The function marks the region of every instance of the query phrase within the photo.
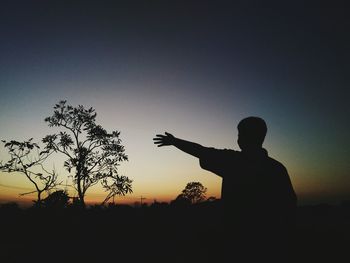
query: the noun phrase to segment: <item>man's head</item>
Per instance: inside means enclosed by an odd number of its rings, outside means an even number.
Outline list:
[[[238,129],[238,144],[242,151],[247,150],[254,150],[262,147],[267,131],[267,127],[265,122],[262,118],[256,117],[249,117],[240,121],[237,127]]]

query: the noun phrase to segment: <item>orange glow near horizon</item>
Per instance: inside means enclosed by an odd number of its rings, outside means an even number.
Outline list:
[[[143,197],[143,203],[147,203],[148,205],[154,202],[153,201],[170,203],[170,201],[174,200],[178,194],[166,194],[154,195],[150,198],[143,196],[130,195],[124,196],[119,196],[115,197],[115,204],[124,204],[133,205],[136,203],[140,203],[141,197]],[[0,198],[0,205],[5,203],[14,202],[18,204],[22,207],[28,207],[32,205],[34,200],[36,200],[36,196],[35,193],[22,196],[21,197],[17,191],[11,193],[3,191],[3,187],[0,186],[1,191]],[[88,194],[85,199],[86,204],[90,205],[101,204],[107,194],[96,192]],[[211,193],[210,195],[207,195],[207,197],[213,196],[220,199],[220,194]],[[112,198],[111,200],[108,202],[112,202]]]
[[[171,178],[164,178],[164,181],[157,184],[152,182],[134,182],[133,186],[134,192],[125,196],[115,196],[115,203],[132,205],[140,201],[143,196],[143,203],[151,204],[155,201],[169,203],[177,197],[186,186],[186,181],[182,180],[172,180],[171,182],[165,183],[167,180],[171,180]],[[29,192],[34,190],[34,187],[24,180],[26,179],[18,173],[17,175],[0,172],[2,180],[0,182],[7,182],[0,184],[0,203],[16,202],[21,206],[26,207],[31,206],[37,198],[35,193],[20,196],[21,193]],[[200,176],[190,176],[187,181],[200,181],[208,189],[206,194],[207,198],[213,196],[220,199],[221,186],[219,177],[206,172],[201,172],[204,173]],[[85,200],[88,205],[97,204],[101,204],[107,194],[100,185],[96,185],[88,190],[86,194]],[[75,191],[68,190],[68,194],[72,197],[76,196]],[[13,184],[11,180],[16,178],[16,185]],[[42,198],[47,197],[44,192]],[[199,180],[201,176],[204,180]],[[176,174],[174,171],[172,174]]]
[[[187,175],[187,172],[181,171],[176,171],[169,172],[166,178],[163,177],[163,181],[158,182],[150,180],[140,181],[135,181],[133,186],[134,193],[123,196],[115,196],[115,204],[124,204],[133,205],[140,202],[142,196],[144,198],[143,203],[151,204],[155,201],[169,203],[177,197],[185,187],[186,182],[195,181],[200,181],[208,190],[206,196],[220,198],[221,194],[221,178],[209,172],[194,168],[192,172],[198,176]],[[332,202],[334,192],[343,194],[346,199],[346,186],[341,187],[335,186],[326,188],[322,183],[317,183],[314,175],[304,175],[299,169],[290,169],[291,177],[293,184],[298,196],[299,204],[308,203],[313,203],[327,199]],[[21,176],[14,176],[10,174],[0,172],[2,180],[0,186],[0,204],[11,202],[15,202],[24,207],[30,207],[36,199],[36,193],[20,196],[20,193],[28,192],[34,190],[32,186],[23,180],[18,179]],[[85,200],[88,205],[101,204],[104,199],[106,194],[100,185],[96,185],[87,191]],[[71,197],[76,196],[75,192],[70,190],[68,192]],[[298,173],[298,177],[293,175],[294,171]],[[13,178],[16,185],[11,184]],[[183,180],[184,176],[187,176],[187,180]],[[42,198],[46,198],[45,193]],[[303,177],[303,180],[298,179]],[[185,173],[185,175],[180,174]]]

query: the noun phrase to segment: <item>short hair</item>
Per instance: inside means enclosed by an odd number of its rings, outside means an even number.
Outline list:
[[[244,136],[250,143],[262,145],[263,141],[264,141],[267,131],[267,126],[265,122],[262,118],[258,117],[251,116],[243,119],[239,122],[238,126],[237,126],[239,133],[240,136]]]

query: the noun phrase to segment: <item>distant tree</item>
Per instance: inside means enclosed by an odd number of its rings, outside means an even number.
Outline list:
[[[42,200],[42,206],[46,208],[53,209],[60,209],[68,207],[69,203],[69,196],[66,191],[62,190],[57,190],[57,191],[50,193],[46,198]]]
[[[132,181],[126,177],[118,175],[117,166],[123,161],[128,160],[124,147],[121,143],[120,135],[120,131],[113,131],[109,133],[99,125],[96,124],[96,111],[92,108],[86,109],[81,105],[74,107],[66,104],[65,99],[54,106],[54,111],[52,116],[45,118],[45,122],[51,127],[57,127],[63,130],[58,133],[46,136],[42,141],[46,144],[45,148],[48,152],[53,151],[61,153],[67,157],[64,166],[70,174],[73,170],[73,185],[77,192],[79,201],[82,207],[86,207],[84,199],[88,189],[100,182],[105,190],[108,191],[107,199],[119,194],[125,194],[132,191],[131,186]]]
[[[185,199],[189,200],[191,204],[193,204],[201,202],[205,200],[206,198],[205,194],[207,190],[200,182],[191,182],[187,184],[184,190],[182,190],[182,193],[176,198],[179,199]]]
[[[170,204],[170,205],[174,206],[178,206],[182,207],[183,206],[187,206],[191,205],[191,200],[186,197],[182,194],[179,194],[176,198],[176,199],[171,201]]]
[[[32,142],[32,138],[27,141],[20,142],[18,141],[12,140],[8,142],[2,139],[2,141],[10,156],[10,160],[9,160],[4,164],[0,163],[0,170],[6,172],[13,173],[17,172],[25,175],[28,180],[34,185],[35,189],[36,190],[25,193],[20,194],[23,195],[34,193],[37,193],[37,197],[36,204],[40,206],[42,199],[42,193],[47,192],[48,194],[51,190],[56,188],[59,183],[57,180],[57,174],[54,170],[50,172],[45,169],[43,165],[44,162],[53,152],[48,150],[43,152],[39,152],[39,147],[37,143]]]

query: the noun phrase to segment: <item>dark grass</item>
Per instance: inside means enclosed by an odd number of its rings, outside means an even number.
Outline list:
[[[177,207],[167,206],[134,208],[126,206],[118,206],[101,209],[97,207],[84,210],[70,209],[51,210],[47,209],[19,209],[15,207],[2,207],[1,212],[1,262],[244,262],[245,255],[251,259],[254,255],[254,262],[261,262],[259,252],[255,248],[242,252],[239,237],[227,235],[223,226],[219,210],[214,204],[194,207]],[[319,205],[299,207],[297,213],[297,222],[293,237],[288,245],[288,250],[280,254],[276,251],[276,256],[279,262],[350,262],[348,250],[350,243],[350,206],[341,206]],[[223,244],[227,244],[228,252],[223,255]],[[273,246],[270,251],[274,251]]]

